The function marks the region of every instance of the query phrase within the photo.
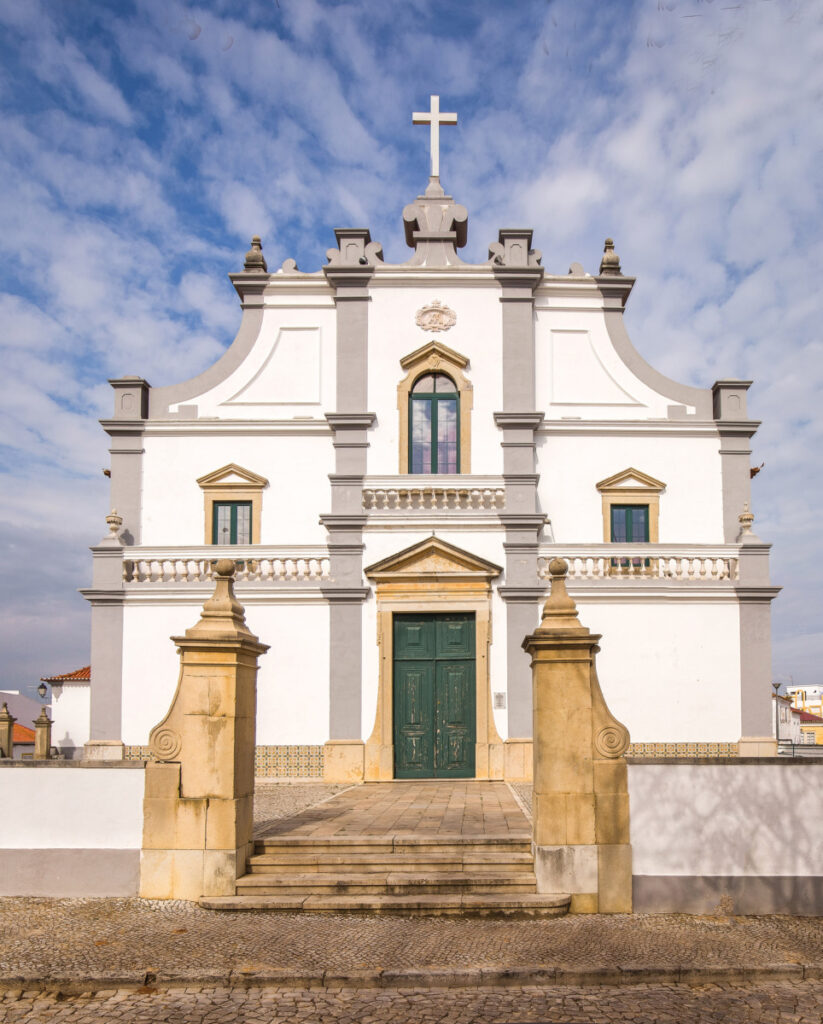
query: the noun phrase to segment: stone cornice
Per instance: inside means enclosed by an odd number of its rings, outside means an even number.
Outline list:
[[[371,595],[371,588],[367,586],[358,588],[352,587],[348,587],[338,588],[323,586],[320,591],[324,599],[330,603],[340,603],[357,604],[362,603]]]
[[[636,281],[635,277],[628,277],[621,275],[597,275],[594,279],[607,307],[623,310]]]
[[[325,414],[325,418],[329,425],[334,431],[349,430],[366,430],[372,427],[376,420],[376,414],[371,412],[353,413],[332,412]]]
[[[142,419],[127,420],[119,419],[102,419],[99,421],[105,432],[112,436],[142,436],[146,427],[146,421]]]
[[[493,413],[494,422],[497,426],[504,429],[524,429],[537,430],[543,425],[545,418],[545,413],[537,411],[519,412],[501,412]]]
[[[263,305],[263,294],[270,280],[272,275],[262,272],[248,272],[229,273],[229,278],[241,300],[243,307],[254,307]]]

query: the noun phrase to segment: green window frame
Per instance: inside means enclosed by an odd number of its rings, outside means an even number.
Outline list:
[[[649,505],[626,505],[612,505],[610,511],[610,535],[612,543],[649,543]],[[641,567],[650,567],[650,559],[634,558],[611,559],[613,567],[626,568],[630,566]]]
[[[252,501],[229,502],[215,501],[212,507],[212,543],[216,545],[246,545],[251,543],[252,533]]]
[[[416,381],[409,396],[408,408],[409,424],[408,428],[409,444],[408,466],[410,474],[460,474],[460,398],[455,382],[447,374],[426,372]]]

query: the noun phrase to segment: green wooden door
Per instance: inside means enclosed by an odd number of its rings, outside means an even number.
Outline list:
[[[455,614],[398,614],[394,617],[394,722],[395,778],[474,778],[475,772],[476,712],[475,707],[475,622],[472,613]]]

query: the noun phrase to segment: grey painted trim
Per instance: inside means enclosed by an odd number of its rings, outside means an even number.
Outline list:
[[[678,403],[695,407],[695,419],[713,420],[713,400],[711,390],[691,387],[674,381],[662,374],[647,363],[635,348],[625,328],[622,310],[605,309],[604,314],[606,328],[615,351],[623,362],[635,376],[652,389]]]
[[[0,896],[100,897],[137,896],[139,888],[140,849],[39,849],[0,849]]]
[[[219,360],[202,373],[181,383],[160,388],[152,388],[149,394],[149,419],[170,419],[169,405],[178,404],[199,396],[212,389],[225,380],[241,365],[250,352],[259,335],[263,319],[263,309],[261,305],[252,307],[244,306],[242,318],[238,332],[234,340]],[[262,300],[262,288],[260,294]]]
[[[788,914],[802,916],[818,916],[823,914],[823,876],[665,876],[633,875],[633,909],[635,913],[667,913],[712,914],[720,910],[726,914]]]
[[[352,600],[333,600],[330,604],[330,660],[329,671],[330,685],[329,736],[330,740],[351,739],[362,739],[362,596],[358,595]]]
[[[766,757],[757,756],[741,757],[645,757],[626,755],[627,760],[633,771],[635,767],[643,767],[649,765],[692,765],[737,767],[744,765],[777,765],[783,767],[808,767],[816,765],[823,765],[823,755],[817,756],[806,756],[802,755]]]
[[[111,457],[110,508],[115,509],[123,518],[123,525],[119,536],[127,546],[141,543],[142,527],[142,479],[144,447],[144,420],[130,421],[115,420],[111,421],[99,421],[112,439],[109,451]]]
[[[751,502],[751,476],[750,472],[751,448],[746,444],[741,445],[741,433],[737,423],[732,430],[726,430],[723,422],[719,426],[723,524],[725,543],[736,543],[740,531],[739,514],[744,511],[744,504]],[[756,429],[757,424],[753,424],[749,438]]]
[[[44,768],[60,770],[68,768],[98,770],[144,769],[147,762],[143,760],[92,761],[72,760],[58,760],[52,759],[43,761],[7,759],[0,759],[0,768]],[[83,751],[82,746],[78,750]]]
[[[770,687],[771,681],[771,614],[770,599],[758,602],[740,602],[739,607],[740,635],[740,676],[741,736],[772,736],[773,713]]]
[[[90,740],[122,740],[122,687],[123,607],[122,598],[118,603],[98,604],[92,599],[91,624],[91,658],[90,715]]]
[[[531,738],[533,733],[532,673],[529,656],[522,649],[523,640],[533,632],[540,620],[539,600],[506,602],[507,660],[507,695],[508,735],[520,738]]]

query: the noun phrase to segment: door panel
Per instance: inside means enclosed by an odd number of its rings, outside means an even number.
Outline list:
[[[437,663],[436,676],[436,707],[435,764],[438,776],[474,777],[475,729],[475,680],[474,663],[467,661],[446,661]]]
[[[434,768],[434,661],[422,662],[402,662],[397,664],[395,670],[395,699],[394,703],[396,776],[400,778],[431,778]]]
[[[394,615],[394,717],[395,778],[475,777],[476,710],[475,705],[475,626],[473,614],[446,614]]]

